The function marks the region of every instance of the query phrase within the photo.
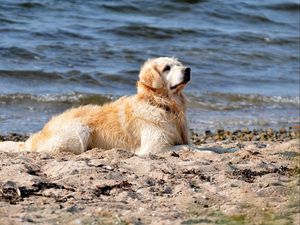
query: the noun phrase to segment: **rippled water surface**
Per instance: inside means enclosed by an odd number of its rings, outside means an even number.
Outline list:
[[[299,117],[299,0],[231,0],[206,0],[138,1],[131,0],[115,1],[43,0],[39,1],[9,0],[0,0],[0,133],[37,131],[53,115],[73,106],[90,103],[103,103],[124,95],[130,95],[136,92],[135,86],[140,65],[148,58],[160,56],[174,56],[192,68],[192,81],[186,89],[186,93],[190,99],[188,116],[192,128],[200,130],[221,128],[234,129],[244,127],[257,128],[287,126],[298,124]]]

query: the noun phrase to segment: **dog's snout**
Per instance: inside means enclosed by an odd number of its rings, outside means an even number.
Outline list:
[[[191,69],[188,67],[187,66],[184,70],[184,81],[186,82],[190,81],[190,77]]]
[[[187,66],[184,70],[184,74],[189,74],[190,76],[190,72],[192,70],[188,67]]]

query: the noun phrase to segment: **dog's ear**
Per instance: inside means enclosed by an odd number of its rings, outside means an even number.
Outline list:
[[[152,88],[157,89],[162,88],[163,86],[163,81],[161,77],[161,75],[156,65],[150,62],[146,62],[142,68],[141,69],[139,77],[140,81],[141,82],[145,85]]]

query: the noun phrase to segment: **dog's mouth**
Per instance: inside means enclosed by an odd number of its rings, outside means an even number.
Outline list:
[[[180,83],[170,87],[171,90],[178,89],[176,88],[182,87],[183,88],[189,81],[190,80],[185,80]]]

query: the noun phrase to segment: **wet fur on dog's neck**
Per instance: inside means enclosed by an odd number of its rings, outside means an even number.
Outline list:
[[[165,88],[155,89],[146,85],[139,80],[137,83],[137,88],[138,90],[137,95],[140,100],[146,102],[146,103],[162,109],[168,113],[171,116],[172,120],[176,121],[176,126],[181,137],[181,144],[189,144],[189,138],[186,118],[185,114],[186,108],[186,98],[182,92],[178,93],[175,95],[170,97]]]

